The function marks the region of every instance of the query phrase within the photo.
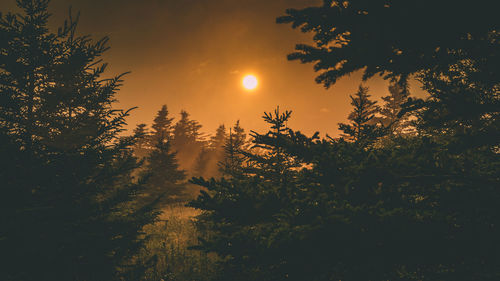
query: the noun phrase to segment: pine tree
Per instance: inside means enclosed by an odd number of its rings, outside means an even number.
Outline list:
[[[202,148],[197,158],[194,169],[195,171],[195,176],[202,177],[217,177],[220,175],[218,169],[218,162],[223,158],[224,148],[224,144],[227,138],[225,126],[221,124],[217,129],[215,135],[211,136],[207,146]]]
[[[199,131],[202,126],[196,121],[190,119],[189,115],[190,114],[183,110],[181,113],[181,117],[179,121],[175,124],[173,131],[173,136],[172,145],[175,151],[177,151],[177,155],[181,168],[192,171],[196,162],[196,159],[200,152],[204,144]]]
[[[150,133],[148,129],[146,124],[138,124],[134,130],[133,133],[136,138],[137,139],[133,148],[134,156],[138,158],[139,159],[143,159],[150,153],[151,147]]]
[[[260,147],[264,153],[257,154],[245,153],[249,163],[241,174],[231,165],[230,176],[208,181],[201,178],[193,178],[192,182],[205,188],[197,199],[189,204],[207,212],[198,218],[200,227],[211,232],[210,239],[201,241],[200,249],[216,252],[222,257],[226,257],[223,275],[221,280],[281,280],[282,260],[283,251],[279,237],[283,228],[282,219],[294,206],[290,204],[296,191],[294,191],[297,165],[296,161],[280,147],[274,146],[282,141],[288,133],[286,124],[291,115],[290,111],[280,112],[278,108],[274,113],[265,113],[263,118],[270,124],[271,128],[269,132],[263,135],[253,132],[254,146]],[[243,131],[237,122],[237,136],[232,140],[233,144],[238,139],[238,147],[242,146],[244,138]]]
[[[220,150],[222,149],[227,137],[225,125],[220,125],[217,129],[215,134],[214,136],[210,138],[210,147],[215,150]]]
[[[177,158],[177,154],[172,148],[173,137],[172,130],[173,132],[172,124],[173,118],[169,118],[167,106],[163,105],[153,121],[152,128],[152,132],[144,136],[143,140],[147,145],[147,153],[145,159],[145,166],[140,170],[140,174],[145,180],[146,189],[140,200],[140,204],[154,204],[158,207],[162,207],[166,204],[181,200],[184,194],[185,186],[186,172],[180,169]],[[145,126],[140,125],[140,130]]]
[[[246,135],[244,129],[240,125],[240,121],[238,120],[229,133],[224,145],[224,156],[219,164],[219,169],[223,176],[230,177],[234,177],[242,174],[245,161],[245,153],[248,152],[248,148],[246,140]]]
[[[133,178],[132,173],[139,166],[131,150],[135,138],[119,138],[129,111],[115,110],[112,106],[123,75],[103,79],[107,64],[100,64],[100,59],[107,48],[107,38],[96,41],[87,36],[76,36],[77,21],[71,17],[55,34],[48,30],[48,0],[20,0],[17,5],[23,11],[21,15],[6,14],[0,17],[0,139],[1,214],[0,247],[1,258],[0,280],[117,280],[123,265],[128,262],[142,244],[141,232],[143,226],[154,221],[157,214],[149,205],[134,209],[133,202],[143,189],[141,182]]]
[[[212,177],[219,177],[220,173],[218,163],[223,159],[224,155],[224,147],[227,137],[226,129],[224,125],[220,125],[217,129],[214,136],[210,138],[210,146],[212,153],[207,169],[207,174]]]
[[[196,159],[194,166],[194,176],[199,177],[207,177],[207,172],[206,174],[207,166],[208,166],[212,155],[212,152],[208,147],[204,146],[201,149],[201,150]]]
[[[247,154],[248,160],[252,168],[248,172],[257,172],[266,178],[271,178],[277,180],[280,185],[288,181],[288,174],[295,166],[294,159],[290,158],[279,144],[284,140],[289,130],[287,123],[291,115],[291,111],[280,112],[278,106],[273,115],[273,113],[266,112],[262,118],[270,125],[271,130],[266,134],[262,135],[252,131],[251,135],[253,138],[254,148],[258,148],[267,152],[264,154],[253,153]]]
[[[378,112],[381,115],[374,118],[381,123],[384,127],[388,128],[390,135],[401,135],[407,133],[411,130],[410,125],[408,119],[408,113],[401,116],[398,115],[401,113],[406,102],[408,102],[409,93],[396,83],[394,83],[389,86],[389,95],[381,98],[385,102]]]
[[[153,121],[152,129],[153,129],[151,138],[153,143],[157,143],[161,140],[167,141],[172,139],[172,129],[173,131],[172,124],[174,118],[169,118],[168,115],[169,113],[166,105],[163,105],[161,109],[158,111],[157,115]]]
[[[353,111],[349,114],[348,119],[351,120],[351,124],[346,124],[340,123],[338,128],[344,132],[343,137],[353,141],[363,146],[366,146],[372,143],[378,138],[383,135],[384,131],[380,124],[373,122],[375,115],[379,110],[378,106],[376,105],[376,101],[371,101],[368,92],[368,88],[360,86],[358,90],[354,96],[350,96],[351,100],[351,104],[354,108]]]
[[[167,135],[161,135],[162,138],[156,139],[157,142],[145,161],[147,162],[143,175],[146,179],[146,188],[141,200],[143,202],[147,204],[153,203],[162,208],[166,204],[181,200],[183,199],[185,188],[184,180],[186,179],[186,171],[180,170],[178,162],[176,157],[176,153],[171,151],[171,141],[167,140]]]

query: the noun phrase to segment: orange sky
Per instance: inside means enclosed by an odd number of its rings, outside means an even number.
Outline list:
[[[132,71],[125,79],[124,85],[117,97],[121,108],[138,107],[127,121],[131,127],[139,123],[150,123],[158,109],[165,103],[177,119],[180,109],[186,109],[193,118],[202,124],[204,133],[213,133],[219,124],[232,125],[238,118],[246,130],[266,131],[267,127],[260,117],[264,111],[271,111],[278,105],[283,109],[293,109],[292,121],[288,124],[291,128],[310,134],[316,131],[337,135],[337,122],[344,122],[350,109],[348,94],[354,93],[361,81],[359,73],[343,79],[327,90],[314,82],[315,74],[311,64],[303,65],[296,61],[288,62],[285,55],[292,52],[296,43],[310,43],[310,36],[293,29],[288,25],[277,25],[274,18],[284,14],[287,8],[297,8],[319,4],[320,0],[116,0],[52,0],[50,9],[54,16],[50,23],[55,27],[63,21],[70,5],[81,14],[79,31],[83,34],[92,34],[95,39],[109,34],[111,48],[104,59],[110,63],[109,74]],[[367,82],[374,97],[379,97],[387,94],[387,83],[378,77]],[[241,84],[242,77],[250,72],[259,78],[259,88],[252,92],[245,91]],[[2,11],[13,11],[15,0],[2,0]]]

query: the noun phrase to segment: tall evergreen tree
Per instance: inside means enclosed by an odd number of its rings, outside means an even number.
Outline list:
[[[245,131],[240,125],[240,121],[238,120],[230,131],[224,145],[224,155],[222,159],[219,163],[219,168],[223,176],[227,176],[234,177],[242,174],[245,161],[245,153],[248,152],[248,149]]]
[[[486,75],[471,61],[464,61],[445,71],[438,73],[428,71],[420,74],[419,79],[423,84],[423,88],[429,92],[430,96],[425,99],[411,99],[407,111],[416,111],[420,121],[418,128],[426,135],[438,136],[456,146],[454,149],[483,148],[490,150],[499,145],[497,134],[500,127],[499,115],[500,99],[499,91],[500,87],[500,81],[489,80],[483,83],[475,82],[476,77]]]
[[[389,86],[389,95],[381,98],[384,102],[378,113],[381,115],[375,118],[375,119],[381,123],[384,127],[388,128],[390,135],[400,135],[411,130],[410,125],[408,119],[408,113],[401,116],[399,115],[402,111],[404,106],[408,101],[409,93],[403,89],[397,84],[394,83]]]
[[[172,149],[173,133],[172,135],[173,128],[172,124],[173,118],[169,118],[167,106],[163,105],[153,120],[152,129],[150,133],[144,129],[146,125],[142,124],[134,131],[142,136],[139,140],[138,144],[142,144],[145,155],[145,164],[139,172],[145,183],[145,191],[142,195],[139,200],[141,204],[153,204],[158,207],[162,207],[166,204],[181,200],[184,194],[185,186],[186,172],[180,169],[177,158],[177,153]],[[141,148],[136,145],[134,151],[137,155]]]
[[[364,146],[371,144],[378,138],[384,134],[384,130],[381,125],[374,121],[375,114],[379,111],[376,101],[369,100],[370,96],[368,93],[368,88],[366,87],[359,86],[358,90],[354,96],[350,95],[351,101],[351,105],[354,107],[352,112],[349,114],[348,119],[351,120],[351,124],[346,124],[340,123],[338,128],[344,132],[343,137],[353,141]]]
[[[130,260],[142,243],[141,230],[143,226],[154,221],[157,213],[149,206],[134,208],[132,203],[142,191],[142,185],[131,174],[139,165],[131,152],[134,138],[118,138],[129,112],[111,108],[122,81],[120,75],[110,78],[102,78],[107,64],[100,64],[100,58],[107,49],[107,38],[96,41],[87,36],[76,36],[77,21],[70,18],[56,34],[48,30],[48,0],[22,0],[17,2],[22,14],[7,14],[0,17],[0,164],[1,215],[0,246],[1,259],[0,280],[118,280],[119,268]]]
[[[217,129],[215,135],[210,138],[210,147],[215,150],[220,150],[222,149],[227,137],[226,129],[224,125],[220,125]]]
[[[161,109],[158,111],[157,115],[153,121],[152,130],[153,128],[152,137],[151,135],[152,140],[151,141],[155,144],[162,140],[167,141],[172,139],[172,134],[173,128],[172,123],[175,118],[169,118],[169,113],[166,105],[163,105]]]
[[[267,134],[252,133],[254,140],[254,145],[266,152],[257,154],[245,153],[249,163],[247,167],[236,172],[233,166],[229,167],[230,177],[225,177],[208,181],[201,178],[193,178],[192,182],[206,188],[196,200],[189,204],[206,212],[199,219],[199,223],[202,229],[208,229],[212,234],[209,240],[203,240],[199,248],[208,251],[213,251],[226,258],[222,280],[280,280],[283,265],[281,263],[283,255],[281,239],[282,219],[291,209],[291,194],[296,192],[293,187],[298,163],[280,147],[274,145],[281,142],[288,133],[288,129],[285,125],[291,114],[290,110],[282,113],[278,109],[273,113],[265,113],[264,118],[272,127]],[[243,141],[243,132],[237,122],[238,133],[238,139]]]
[[[187,112],[183,110],[181,113],[181,117],[174,127],[173,132],[173,136],[172,145],[175,151],[177,151],[177,155],[181,168],[192,171],[195,165],[197,156],[198,156],[204,144],[201,138],[200,130],[202,126],[195,120],[191,120]]]
[[[168,203],[178,201],[183,199],[185,188],[185,182],[186,176],[185,171],[181,170],[176,157],[176,153],[171,151],[171,141],[166,139],[168,137],[162,134],[153,148],[146,159],[146,166],[143,173],[146,179],[146,188],[141,200],[147,204],[154,203],[161,207]]]
[[[146,157],[149,153],[151,149],[151,147],[150,134],[146,124],[138,124],[134,130],[133,133],[136,137],[136,141],[133,147],[134,156],[135,156],[140,159],[142,159]]]
[[[204,146],[201,150],[197,158],[194,168],[195,172],[195,176],[211,177],[215,177],[219,176],[218,166],[218,162],[222,159],[224,150],[223,148],[225,140],[227,138],[225,126],[221,124],[217,129],[215,135],[211,136],[208,143],[207,147]]]

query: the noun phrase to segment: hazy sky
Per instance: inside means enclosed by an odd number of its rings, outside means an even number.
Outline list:
[[[327,90],[314,82],[315,74],[311,64],[301,64],[296,61],[287,61],[286,55],[292,52],[296,43],[310,43],[311,36],[292,29],[289,25],[275,24],[275,18],[285,13],[286,8],[297,8],[320,4],[321,0],[52,0],[50,10],[52,14],[51,26],[57,27],[68,14],[68,7],[81,12],[79,32],[96,38],[109,35],[111,48],[104,59],[110,64],[108,74],[132,71],[125,78],[124,86],[117,96],[121,108],[138,107],[127,121],[132,127],[139,123],[150,123],[161,104],[166,104],[173,115],[177,118],[181,109],[187,110],[193,118],[202,123],[204,132],[213,133],[219,124],[231,125],[239,119],[246,130],[266,131],[267,127],[260,117],[264,111],[271,111],[278,105],[283,109],[293,109],[292,119],[288,126],[309,134],[318,131],[332,135],[337,134],[337,123],[345,120],[350,108],[349,94],[353,94],[361,81],[359,73],[343,79]],[[379,97],[387,94],[387,83],[376,77],[367,83],[374,97]],[[241,85],[242,77],[248,73],[256,75],[259,80],[259,88],[252,92],[245,91]],[[15,0],[2,0],[0,11],[12,11],[15,6]]]

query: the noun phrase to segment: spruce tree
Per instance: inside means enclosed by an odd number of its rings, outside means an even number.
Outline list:
[[[382,97],[384,103],[378,112],[380,116],[374,118],[378,121],[385,127],[388,128],[390,135],[401,135],[407,133],[411,130],[410,125],[408,113],[401,116],[400,115],[405,105],[408,101],[409,93],[396,83],[392,83],[389,87],[389,95]]]
[[[384,130],[380,124],[374,122],[374,118],[379,109],[375,101],[370,100],[370,96],[368,93],[368,88],[360,86],[354,96],[350,96],[351,100],[351,104],[353,107],[353,111],[349,114],[348,118],[351,122],[351,124],[340,123],[338,128],[344,132],[343,137],[363,146],[367,146],[375,141],[384,134]]]
[[[169,113],[166,105],[163,105],[161,109],[158,111],[157,115],[153,121],[152,130],[153,128],[152,137],[151,135],[152,140],[151,140],[154,144],[159,142],[163,140],[163,141],[167,141],[172,139],[172,132],[173,128],[172,123],[175,118],[169,118]]]
[[[122,82],[122,75],[103,79],[106,65],[99,62],[107,47],[107,37],[96,41],[87,36],[76,36],[77,21],[71,17],[55,34],[46,27],[49,17],[47,0],[22,0],[17,3],[22,14],[5,14],[0,17],[0,139],[1,165],[0,178],[2,195],[0,200],[2,224],[0,235],[1,260],[0,280],[118,280],[125,267],[142,243],[141,227],[154,221],[157,213],[148,205],[135,209],[133,202],[143,189],[141,182],[133,178],[132,173],[139,165],[132,153],[133,138],[119,138],[129,111],[113,109],[115,95]]]
[[[189,118],[190,114],[183,110],[180,114],[181,114],[181,118],[176,123],[173,129],[173,136],[172,145],[173,149],[177,152],[177,155],[181,168],[191,171],[193,171],[196,161],[196,159],[200,152],[204,144],[201,135],[200,130],[202,126],[196,121]]]
[[[174,118],[169,118],[169,113],[166,105],[163,105],[157,113],[152,125],[152,132],[144,136],[143,140],[148,143],[148,152],[144,160],[146,164],[140,172],[141,176],[145,179],[146,189],[140,200],[142,204],[154,204],[158,207],[162,207],[166,204],[182,200],[185,189],[185,183],[186,175],[185,171],[180,169],[177,158],[177,154],[172,148],[173,135],[172,134],[173,129],[172,122]]]
[[[148,155],[151,150],[151,145],[150,134],[146,124],[138,124],[134,130],[133,133],[137,140],[136,141],[134,146],[133,147],[134,156],[138,158],[139,159],[143,159]]]
[[[203,146],[196,160],[194,168],[194,175],[200,177],[219,177],[218,162],[223,158],[223,149],[224,143],[227,137],[226,134],[226,130],[224,125],[220,125],[217,129],[215,135],[211,136],[208,142],[208,144]]]
[[[185,189],[185,182],[186,176],[185,171],[181,170],[178,163],[175,152],[172,152],[171,145],[171,141],[167,140],[165,135],[162,135],[160,139],[156,139],[157,142],[146,159],[146,165],[142,175],[146,178],[145,184],[146,186],[145,192],[141,198],[141,201],[147,204],[155,203],[157,207],[162,207],[166,204],[182,200]]]
[[[224,155],[222,159],[219,163],[219,169],[223,176],[230,177],[234,177],[242,174],[245,161],[245,153],[248,152],[248,148],[245,131],[240,125],[240,121],[238,120],[230,131],[224,145]]]
[[[212,177],[216,177],[220,176],[218,163],[223,159],[224,155],[224,145],[226,141],[227,137],[226,129],[224,125],[220,125],[217,129],[215,135],[210,138],[209,146],[211,150],[211,154],[210,161],[208,164],[206,171],[207,175]]]
[[[291,200],[296,192],[294,188],[294,180],[298,163],[280,147],[274,145],[281,142],[288,133],[286,124],[291,115],[291,111],[280,112],[278,108],[274,113],[265,113],[264,118],[272,127],[267,134],[252,133],[254,146],[260,147],[263,152],[258,154],[244,153],[249,162],[245,169],[238,167],[238,172],[233,165],[228,170],[231,176],[217,179],[206,180],[202,178],[193,178],[192,182],[205,188],[197,199],[191,202],[190,206],[203,210],[204,214],[199,217],[199,224],[201,230],[208,230],[211,234],[207,240],[202,240],[198,248],[206,251],[218,253],[225,261],[221,280],[279,280],[283,277],[282,272],[283,250],[280,237],[285,223],[282,218],[292,210]],[[237,122],[239,144],[237,146],[242,147],[243,133]]]
[[[194,176],[199,177],[207,177],[207,173],[206,172],[212,155],[212,151],[207,147],[203,146],[195,161],[193,171],[194,169]]]

